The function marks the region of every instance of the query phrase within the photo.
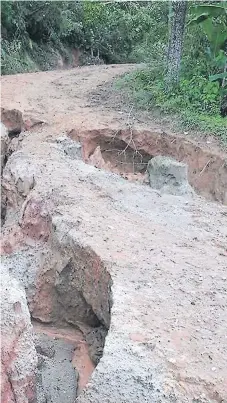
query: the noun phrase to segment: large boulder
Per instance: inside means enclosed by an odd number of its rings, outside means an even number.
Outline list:
[[[166,193],[176,195],[192,195],[194,192],[188,182],[188,169],[187,164],[177,161],[172,158],[163,156],[156,156],[148,162],[147,170],[149,175],[149,182],[151,187],[155,189],[159,190],[163,193]]]
[[[1,401],[4,403],[33,403],[36,399],[36,378],[37,356],[33,340],[33,334],[29,311],[27,305],[25,293],[16,280],[12,278],[6,268],[2,266],[1,271]]]

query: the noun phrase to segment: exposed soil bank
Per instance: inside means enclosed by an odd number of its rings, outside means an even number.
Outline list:
[[[225,291],[226,227],[226,213],[223,206],[206,202],[198,197],[189,200],[179,196],[159,195],[150,188],[126,181],[115,174],[103,171],[63,154],[57,142],[41,142],[32,156],[25,145],[22,150],[11,155],[4,170],[4,181],[8,199],[15,203],[8,206],[4,231],[9,240],[10,229],[15,230],[15,221],[12,228],[12,216],[19,225],[22,235],[21,244],[12,244],[11,251],[4,259],[12,274],[23,282],[26,289],[29,306],[33,317],[61,328],[64,321],[78,327],[78,319],[93,328],[91,332],[97,341],[91,344],[98,347],[100,323],[109,328],[110,318],[109,290],[111,274],[113,281],[112,292],[113,300],[110,329],[105,340],[104,353],[89,382],[78,398],[79,403],[96,403],[107,400],[114,403],[124,398],[125,402],[172,401],[173,395],[176,402],[185,403],[204,395],[201,401],[206,403],[215,402],[214,396],[220,396],[220,400],[226,398],[224,385],[225,373],[225,312],[226,298]],[[28,172],[34,175],[34,186],[25,197],[23,190],[29,178]],[[14,171],[20,179],[15,181]],[[89,345],[90,337],[84,338]]]
[[[114,130],[108,129],[102,129],[100,130],[88,130],[84,131],[74,130],[69,131],[69,136],[82,144],[83,150],[83,157],[85,161],[94,165],[99,168],[103,168],[120,174],[130,180],[138,180],[141,182],[146,182],[146,175],[144,175],[149,159],[157,155],[170,156],[181,162],[187,163],[189,172],[189,182],[197,192],[211,200],[215,200],[227,205],[227,163],[226,156],[213,153],[205,150],[192,141],[175,135],[170,135],[157,130],[156,132],[147,130],[140,131],[131,129]]]

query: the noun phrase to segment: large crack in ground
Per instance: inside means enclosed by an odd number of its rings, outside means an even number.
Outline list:
[[[69,137],[81,143],[82,147],[84,161],[102,169],[106,169],[119,174],[124,178],[141,183],[148,183],[146,174],[147,164],[150,159],[158,155],[171,157],[188,165],[189,182],[194,189],[209,200],[215,200],[227,205],[227,168],[225,155],[216,154],[202,148],[192,141],[176,135],[171,135],[159,130],[154,131],[144,130],[139,131],[132,128],[113,130],[109,128],[98,130],[81,130],[73,129],[68,133]]]
[[[73,130],[66,136],[56,138],[47,136],[37,149],[25,139],[22,149],[8,156],[3,174],[3,192],[6,202],[2,246],[4,257],[3,261],[10,273],[22,283],[26,290],[28,304],[36,335],[36,348],[39,358],[38,369],[38,402],[74,402],[77,395],[80,403],[120,402],[122,398],[127,403],[155,401],[170,402],[216,402],[225,399],[224,382],[224,326],[223,311],[226,280],[223,261],[226,251],[224,228],[220,225],[226,217],[223,206],[210,204],[197,197],[187,199],[160,194],[145,186],[139,186],[136,182],[148,185],[147,164],[150,159],[161,154],[188,163],[190,184],[200,193],[221,202],[226,203],[226,166],[223,157],[204,152],[192,142],[163,134],[127,129],[117,130],[109,129]],[[201,351],[205,343],[207,351]],[[120,178],[119,174],[130,181]]]
[[[9,140],[4,148],[5,154],[2,162],[3,180],[2,184],[4,205],[2,209],[3,241],[3,262],[8,267],[10,274],[23,283],[26,291],[28,304],[35,332],[35,341],[37,353],[39,358],[37,378],[37,403],[50,402],[61,402],[65,400],[74,403],[75,399],[87,384],[95,367],[99,362],[102,356],[106,337],[110,323],[110,315],[112,302],[111,291],[111,277],[101,260],[91,248],[84,247],[76,243],[65,244],[65,234],[59,236],[58,220],[57,216],[53,224],[52,219],[46,210],[42,200],[29,196],[36,185],[31,162],[26,163],[26,168],[21,170],[20,157],[19,153],[18,166],[14,163],[13,171],[9,173],[5,167],[12,154]],[[37,248],[30,244],[29,239],[38,241]]]
[[[35,342],[39,359],[37,385],[37,396],[38,402],[62,402],[66,397],[68,402],[74,402],[76,397],[81,392],[88,382],[95,367],[99,362],[102,356],[106,337],[110,322],[110,314],[112,302],[111,291],[111,278],[100,258],[89,248],[75,244],[71,245],[69,240],[62,245],[60,240],[55,238],[56,223],[52,232],[46,245],[41,241],[36,248],[26,246],[27,234],[24,238],[21,247],[17,245],[17,251],[13,251],[3,259],[4,264],[9,268],[10,274],[24,284],[27,296],[28,304],[36,335]],[[39,236],[30,215],[30,231],[33,226],[32,235]]]
[[[54,264],[50,271],[45,267],[40,271],[36,280],[37,288],[34,298],[29,304],[32,317],[36,319],[35,327],[37,338],[36,344],[41,359],[39,370],[39,390],[38,402],[40,403],[44,394],[48,402],[54,401],[59,403],[66,398],[68,402],[74,402],[76,396],[81,392],[88,382],[95,367],[99,362],[102,355],[110,321],[111,292],[110,283],[110,277],[98,257],[90,250],[78,246],[72,249],[73,255],[63,267]],[[52,355],[42,359],[46,348],[54,350]],[[95,281],[100,282],[101,291],[95,286]],[[64,251],[66,259],[68,251]],[[64,362],[65,370],[61,367]],[[52,254],[57,254],[53,249]],[[76,372],[73,373],[73,366]]]

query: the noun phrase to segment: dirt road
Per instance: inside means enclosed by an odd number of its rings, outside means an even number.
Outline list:
[[[9,109],[17,109],[21,111],[27,128],[40,121],[45,123],[43,127],[36,125],[33,129],[32,144],[38,143],[48,137],[71,133],[71,137],[80,141],[83,145],[85,158],[88,163],[89,156],[93,153],[92,163],[99,168],[104,168],[120,174],[130,180],[137,180],[141,183],[145,179],[140,170],[134,168],[141,163],[145,166],[150,156],[160,155],[169,155],[180,161],[186,162],[189,167],[189,181],[198,192],[212,200],[217,200],[227,205],[227,177],[226,154],[217,146],[217,142],[210,139],[209,143],[197,136],[196,142],[180,133],[173,134],[164,127],[157,126],[150,118],[148,114],[139,117],[134,114],[131,102],[126,104],[120,93],[113,90],[109,84],[113,78],[136,68],[132,65],[114,65],[112,66],[93,66],[77,68],[69,70],[16,75],[2,78],[2,107]],[[98,146],[102,149],[94,153]],[[127,155],[124,151],[127,146]],[[133,142],[129,139],[133,136]],[[126,145],[130,142],[130,148]]]
[[[91,106],[88,95],[100,85],[135,67],[132,66],[97,66],[61,71],[20,75],[2,78],[2,106],[8,109],[15,108],[23,112],[24,120],[35,118],[47,122],[21,134],[20,149],[9,158],[3,174],[3,187],[8,201],[3,243],[6,264],[14,275],[25,284],[30,312],[35,319],[56,325],[63,318],[73,324],[76,320],[72,307],[82,313],[88,321],[97,319],[101,325],[109,329],[102,358],[86,387],[78,398],[78,403],[223,403],[227,402],[226,340],[227,328],[226,314],[227,302],[227,253],[226,249],[227,229],[227,207],[198,196],[190,198],[159,194],[144,183],[133,183],[116,174],[118,166],[113,169],[113,158],[107,159],[108,150],[101,142],[104,137],[112,140],[118,137],[117,147],[127,147],[130,137],[130,130],[126,133],[129,111],[112,110],[98,104]],[[179,143],[176,137],[169,136],[153,126],[148,133],[149,125],[135,123],[137,131],[143,132],[142,145],[147,154],[151,143],[156,152],[176,153],[192,160],[191,177],[209,199],[212,192],[223,202],[226,193],[225,154],[216,155],[213,161],[217,168],[209,169],[210,155],[185,139]],[[98,155],[97,170],[85,156],[72,155],[66,152],[62,136],[69,133],[72,139],[81,141],[83,153]],[[141,145],[141,137],[135,135],[135,152]],[[134,170],[132,175],[145,174]]]
[[[85,67],[62,71],[42,72],[2,77],[2,107],[9,109],[18,109],[23,112],[25,118],[33,116],[41,118],[60,132],[77,127],[81,129],[90,129],[92,125],[101,128],[109,127],[109,125],[117,126],[127,119],[127,112],[124,116],[114,111],[107,111],[101,106],[92,108],[89,103],[88,99],[88,95],[100,85],[108,82],[115,77],[135,68],[131,65],[123,65],[117,66],[95,66]]]

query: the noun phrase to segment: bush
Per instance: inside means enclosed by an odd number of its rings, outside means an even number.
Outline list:
[[[35,62],[29,55],[25,50],[23,45],[21,41],[19,40],[10,41],[2,40],[1,45],[1,68],[2,74],[11,74],[27,72],[36,71],[39,69]]]
[[[133,72],[118,80],[117,87],[129,91],[134,100],[136,107],[148,110],[158,110],[162,115],[175,115],[179,123],[180,127],[191,130],[195,130],[212,134],[219,136],[223,141],[227,142],[227,119],[220,116],[221,96],[221,87],[218,81],[212,82],[207,78],[202,76],[194,76],[192,75],[190,79],[186,78],[182,79],[178,88],[172,93],[165,92],[164,77],[164,73],[165,69],[163,64],[150,68]]]

